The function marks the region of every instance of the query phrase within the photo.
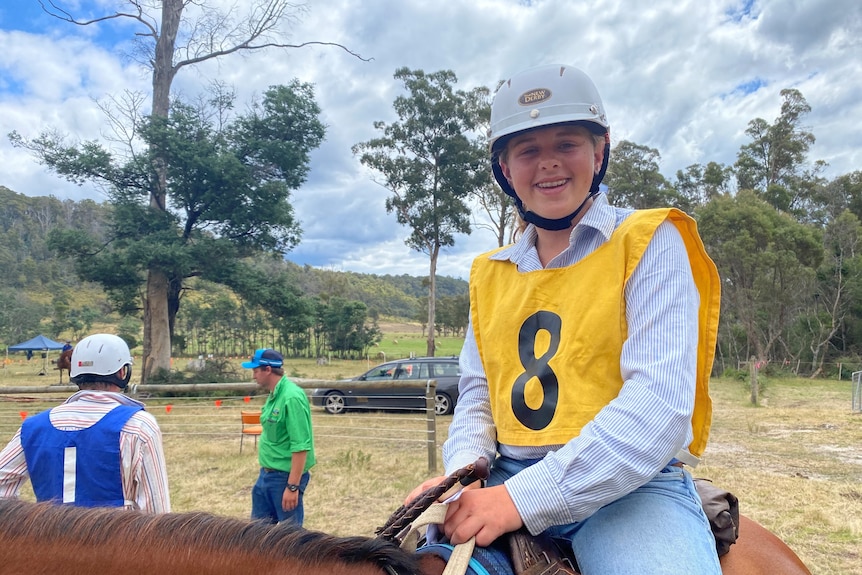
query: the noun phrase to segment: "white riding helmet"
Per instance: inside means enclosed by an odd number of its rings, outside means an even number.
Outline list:
[[[131,367],[133,360],[128,346],[125,341],[116,335],[106,334],[96,334],[87,337],[80,341],[73,351],[71,361],[70,379],[75,384],[104,382],[112,384],[125,389],[131,376]],[[116,374],[125,366],[124,374]]]
[[[500,138],[533,128],[560,123],[581,122],[593,132],[600,135],[608,133],[610,128],[599,93],[591,79],[580,69],[564,65],[545,65],[526,70],[515,75],[500,86],[493,100],[488,137],[492,150],[502,146],[494,146]]]
[[[599,192],[599,185],[605,174],[610,151],[609,125],[599,93],[591,79],[580,69],[565,65],[545,65],[528,69],[513,76],[499,87],[492,103],[488,138],[492,156],[492,170],[503,191],[513,198],[523,219],[545,229],[555,230],[566,229],[588,199]],[[524,210],[522,202],[504,176],[499,163],[499,156],[509,138],[515,134],[535,128],[561,123],[574,123],[582,125],[594,133],[605,137],[604,161],[600,171],[593,179],[590,194],[578,210],[565,218],[548,219]]]

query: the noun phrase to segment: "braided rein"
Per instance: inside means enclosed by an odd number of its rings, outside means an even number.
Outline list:
[[[481,457],[474,462],[460,469],[443,479],[440,483],[425,490],[408,503],[400,507],[394,512],[383,526],[378,528],[375,532],[378,538],[400,544],[404,534],[415,520],[435,502],[445,495],[447,499],[451,494],[446,494],[451,490],[456,491],[478,480],[485,481],[489,475],[489,464],[487,458]]]

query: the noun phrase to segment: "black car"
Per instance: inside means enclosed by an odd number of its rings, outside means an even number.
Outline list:
[[[357,377],[336,382],[331,387],[312,389],[311,394],[312,405],[324,408],[328,413],[339,414],[350,408],[421,410],[425,409],[424,388],[400,386],[397,384],[402,381],[415,384],[421,381],[436,380],[435,411],[437,415],[451,414],[457,401],[460,372],[457,357],[425,357],[403,359],[384,363]]]

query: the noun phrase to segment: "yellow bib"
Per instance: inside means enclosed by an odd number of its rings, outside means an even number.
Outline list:
[[[684,240],[700,300],[696,398],[692,422],[695,437],[688,451],[699,457],[706,446],[711,420],[711,402],[708,392],[708,381],[714,357],[720,300],[720,285],[716,267],[707,255],[692,218],[676,209],[640,210],[631,214],[598,249],[572,266],[520,273],[512,262],[491,260],[492,251],[475,259],[470,277],[471,317],[478,348],[488,380],[492,413],[500,443],[523,446],[562,444],[579,434],[582,427],[618,394],[623,384],[620,368],[622,346],[627,337],[625,286],[660,223],[668,219],[676,225]]]

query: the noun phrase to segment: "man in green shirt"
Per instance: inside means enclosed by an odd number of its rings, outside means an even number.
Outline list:
[[[305,391],[284,376],[282,355],[273,349],[258,349],[250,361],[241,363],[244,368],[252,369],[254,379],[258,385],[268,391],[269,395],[261,411],[261,422],[263,430],[259,443],[258,457],[261,468],[259,477],[252,491],[252,519],[263,519],[274,523],[289,520],[301,526],[304,518],[303,496],[310,478],[309,470],[315,463],[310,407]]]

